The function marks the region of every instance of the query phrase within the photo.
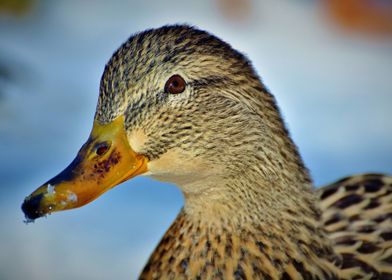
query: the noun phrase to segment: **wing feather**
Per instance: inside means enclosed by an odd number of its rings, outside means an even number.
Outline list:
[[[319,203],[322,213],[322,224],[328,236],[333,242],[335,251],[342,256],[342,278],[357,279],[392,279],[392,176],[380,174],[362,174],[345,178],[318,190],[319,199]]]

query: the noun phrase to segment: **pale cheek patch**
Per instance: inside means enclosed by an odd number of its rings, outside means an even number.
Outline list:
[[[179,173],[183,173],[184,164],[179,164],[178,161],[181,161],[181,157],[180,153],[179,153],[174,150],[171,150],[161,155],[159,159],[156,159],[150,162],[148,162],[148,167],[149,173],[145,175],[160,175],[167,174],[178,175]]]
[[[131,147],[136,153],[141,152],[147,140],[147,138],[144,132],[140,129],[135,129],[137,130],[133,130],[128,136],[128,140]]]
[[[158,159],[148,162],[148,171],[143,175],[150,176],[161,181],[169,182],[177,184],[181,187],[185,185],[215,174],[218,170],[213,166],[209,165],[203,160],[194,158],[192,155],[187,155],[180,151],[173,149],[164,154]]]

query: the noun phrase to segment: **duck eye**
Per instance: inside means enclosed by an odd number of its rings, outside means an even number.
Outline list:
[[[105,142],[103,143],[98,144],[95,151],[98,156],[104,156],[102,155],[106,154],[110,147],[110,144]]]
[[[165,92],[172,94],[177,94],[181,93],[185,90],[186,84],[185,80],[179,75],[176,74],[176,75],[171,76],[167,81],[165,85]]]

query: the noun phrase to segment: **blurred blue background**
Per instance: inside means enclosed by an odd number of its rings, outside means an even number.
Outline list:
[[[182,194],[173,186],[141,177],[120,185],[84,208],[58,213],[25,226],[20,206],[24,197],[67,165],[87,138],[91,128],[97,99],[100,78],[105,64],[115,49],[134,32],[171,23],[188,23],[210,31],[248,55],[267,86],[275,94],[291,132],[317,185],[323,185],[346,175],[363,172],[391,172],[392,162],[392,37],[350,31],[339,27],[323,10],[323,1],[262,0],[256,1],[184,1],[180,0],[160,1],[19,1],[22,6],[15,9],[0,5],[0,249],[0,280],[49,279],[53,280],[78,279],[135,279],[162,235],[174,219],[183,203]]]

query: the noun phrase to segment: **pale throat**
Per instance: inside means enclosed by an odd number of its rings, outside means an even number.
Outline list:
[[[215,220],[243,223],[244,220],[254,223],[271,222],[279,217],[281,212],[293,208],[298,211],[304,212],[301,208],[305,208],[309,201],[301,201],[307,194],[311,196],[309,184],[296,178],[287,179],[282,176],[271,175],[266,178],[258,168],[242,170],[236,174],[229,174],[224,164],[209,164],[202,160],[195,159],[189,160],[176,150],[170,150],[157,159],[148,163],[148,172],[144,174],[157,180],[175,184],[183,193],[185,200],[184,210],[187,216],[203,220],[208,223]]]

